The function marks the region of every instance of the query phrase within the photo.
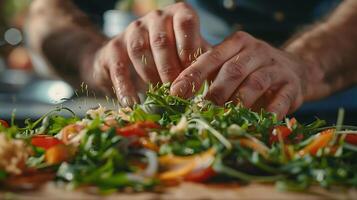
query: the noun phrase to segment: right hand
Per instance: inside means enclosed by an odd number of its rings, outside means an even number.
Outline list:
[[[185,68],[191,64],[194,59],[206,49],[208,48],[208,44],[201,38],[199,28],[199,21],[195,12],[191,7],[184,3],[178,3],[167,7],[163,10],[156,10],[131,23],[123,33],[115,37],[109,41],[98,51],[94,60],[94,66],[93,75],[97,86],[107,91],[114,91],[118,99],[123,106],[130,106],[139,101],[137,94],[138,90],[138,83],[142,82],[155,84],[158,83],[172,82]]]
[[[222,42],[200,56],[197,61],[184,70],[173,83],[171,89],[171,94],[181,96],[179,97],[188,98],[195,94],[192,88],[200,88],[204,80],[210,80],[211,74],[216,74],[210,85],[206,97],[219,105],[223,105],[228,101],[241,102],[245,107],[252,108],[257,111],[263,108],[270,112],[276,113],[279,120],[298,108],[302,103],[311,79],[312,63],[308,62],[296,55],[276,48],[259,39],[255,38],[247,33],[239,31],[233,34]]]

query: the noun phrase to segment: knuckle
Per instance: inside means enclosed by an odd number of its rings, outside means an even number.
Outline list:
[[[245,73],[244,70],[244,68],[240,63],[232,61],[233,62],[229,62],[225,68],[227,76],[228,76],[227,78],[231,80],[235,80],[239,79],[243,77]]]
[[[136,20],[131,23],[130,24],[128,27],[130,29],[134,29],[139,28],[143,25],[142,24],[141,20]]]
[[[233,36],[234,38],[234,40],[243,41],[251,40],[252,38],[252,36],[251,36],[247,33],[243,31],[239,31],[235,32]]]
[[[156,17],[154,18],[162,16],[163,12],[162,10],[156,9],[158,10],[154,10],[150,12],[147,16],[150,17]]]
[[[121,47],[121,40],[117,37],[114,38],[107,43],[107,47],[109,47],[109,49],[116,49]]]
[[[196,69],[191,69],[190,73],[187,74],[188,77],[194,77],[198,79],[201,79],[202,77],[202,72],[200,70]]]
[[[169,37],[167,33],[165,32],[160,32],[153,36],[152,45],[151,43],[152,47],[160,49],[169,47],[171,46],[171,42]]]
[[[123,47],[124,46],[123,43],[121,36],[116,36],[116,37],[109,41],[110,42],[106,45],[107,49],[107,51],[108,49],[110,54],[111,52],[109,51],[112,51],[121,50]]]
[[[159,70],[160,73],[165,76],[171,78],[169,79],[176,77],[174,76],[178,75],[179,72],[178,72],[177,68],[172,65],[168,64],[166,64],[162,66]]]
[[[270,46],[266,43],[260,40],[257,40],[255,43],[255,49],[257,49],[265,52],[269,47]]]
[[[249,79],[248,82],[249,85],[256,90],[260,91],[264,90],[266,84],[267,86],[268,82],[267,76],[262,74],[258,72],[257,72],[253,74],[252,74]]]
[[[111,66],[111,70],[110,68],[111,73],[115,73],[112,75],[118,75],[125,74],[127,69],[126,68],[125,64],[123,62],[119,61],[114,61]]]
[[[267,84],[271,84],[277,81],[279,76],[279,71],[275,70],[269,70],[264,73],[266,81]]]
[[[221,64],[222,58],[222,53],[218,50],[212,49],[214,50],[209,50],[207,53],[207,59],[214,64]]]
[[[279,94],[279,99],[281,99],[281,103],[285,105],[290,105],[293,101],[294,103],[294,96],[290,93],[287,92]]]
[[[192,82],[192,84],[198,85],[200,81],[201,79],[202,81],[202,72],[199,70],[194,68],[193,67],[190,71],[185,74],[184,73],[184,78],[185,78],[191,82]]]
[[[147,48],[147,46],[145,40],[142,38],[137,38],[139,39],[135,39],[131,41],[130,41],[129,45],[129,49],[132,53],[136,54],[144,52]]]
[[[118,91],[124,91],[127,87],[127,82],[121,79],[118,79],[117,82],[118,86],[119,84]]]
[[[195,27],[197,23],[197,19],[195,15],[186,15],[181,17],[178,19],[179,23],[178,21],[179,26],[181,29],[190,30],[194,28]]]

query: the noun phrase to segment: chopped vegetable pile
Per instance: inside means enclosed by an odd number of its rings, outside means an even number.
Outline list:
[[[0,160],[0,187],[26,187],[39,185],[48,181],[64,182],[70,189],[85,186],[94,186],[102,192],[108,192],[126,189],[137,191],[154,189],[158,186],[177,184],[183,181],[202,182],[208,181],[273,182],[279,189],[290,190],[304,190],[313,185],[328,187],[335,185],[357,186],[357,137],[355,128],[338,124],[334,127],[324,127],[323,120],[318,120],[308,125],[302,125],[295,118],[278,121],[274,114],[263,111],[257,113],[231,102],[222,107],[217,106],[203,98],[207,90],[206,84],[193,99],[185,100],[169,94],[169,84],[151,87],[143,104],[138,104],[131,108],[122,108],[117,111],[106,109],[102,107],[88,111],[86,117],[82,119],[75,116],[65,118],[55,113],[66,108],[60,108],[47,114],[35,122],[27,120],[24,128],[0,120],[0,154],[3,159]]]

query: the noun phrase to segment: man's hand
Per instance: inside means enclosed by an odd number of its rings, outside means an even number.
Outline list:
[[[120,102],[125,105],[131,105],[138,101],[137,92],[138,88],[136,86],[141,80],[147,83],[172,82],[194,59],[201,52],[208,46],[200,36],[198,17],[193,9],[185,3],[179,3],[170,6],[162,10],[156,10],[137,20],[130,24],[123,34],[119,35],[108,42],[99,50],[94,61],[94,67],[93,74],[97,84],[108,91],[112,91],[112,86]]]
[[[207,98],[221,105],[230,100],[239,101],[246,107],[264,107],[269,111],[277,113],[279,119],[298,108],[303,103],[305,89],[309,75],[306,71],[309,64],[293,55],[275,48],[262,41],[255,38],[244,32],[237,32],[220,44],[216,46],[199,57],[192,65],[185,69],[173,83],[170,93],[184,97],[189,97],[194,93],[193,89],[198,89],[202,83],[214,74],[214,78],[207,94]]]

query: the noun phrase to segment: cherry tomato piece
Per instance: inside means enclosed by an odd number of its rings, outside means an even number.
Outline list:
[[[52,136],[42,135],[36,135],[31,138],[31,144],[34,146],[42,148],[46,150],[50,148],[59,144],[63,144],[63,142],[56,138]]]

